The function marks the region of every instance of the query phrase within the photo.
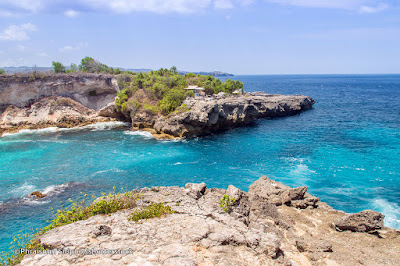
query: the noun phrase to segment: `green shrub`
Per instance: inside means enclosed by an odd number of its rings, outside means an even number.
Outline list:
[[[225,194],[224,194],[220,201],[220,207],[226,212],[230,211],[229,210],[229,208],[231,204],[236,202],[236,199],[234,198],[230,198],[229,195]]]
[[[66,69],[64,65],[60,62],[53,61],[52,63],[53,67],[55,73],[65,73],[66,71]]]
[[[153,114],[155,114],[159,113],[160,110],[158,106],[155,106],[147,103],[143,103],[142,107],[143,109],[144,110],[149,112]]]
[[[86,196],[83,200],[79,202],[75,202],[69,199],[71,206],[64,209],[58,210],[54,213],[54,218],[48,226],[41,229],[40,233],[46,232],[54,228],[75,222],[76,221],[88,219],[89,217],[94,216],[100,214],[108,214],[113,213],[120,210],[137,207],[136,202],[140,197],[139,195],[132,192],[127,192],[123,193],[111,193],[107,195],[104,192],[102,198],[98,199],[93,203],[88,206],[85,206]]]
[[[172,211],[170,206],[166,205],[163,204],[165,203],[159,203],[157,204],[152,204],[144,208],[137,210],[133,212],[128,216],[128,220],[134,221],[137,222],[140,220],[144,219],[148,219],[156,217],[160,217],[166,214],[170,214],[175,212],[173,211]]]
[[[170,70],[162,68],[156,71],[152,71],[149,73],[140,73],[128,76],[120,76],[118,79],[118,84],[121,90],[117,95],[115,103],[121,110],[125,110],[129,106],[128,101],[137,91],[144,90],[139,96],[158,102],[157,107],[165,116],[175,111],[182,103],[187,96],[195,97],[193,91],[186,91],[184,90],[189,84],[204,87],[207,94],[212,94],[222,92],[231,93],[237,89],[243,88],[243,84],[239,81],[234,81],[229,79],[225,82],[222,82],[211,75],[210,76],[196,75],[192,73],[188,73],[184,76],[178,74],[176,68],[172,67]],[[159,112],[153,107],[143,104],[136,109],[142,108],[145,111],[150,111],[157,114]]]
[[[168,91],[167,92],[161,101],[159,101],[158,105],[161,110],[164,114],[168,114],[174,111],[177,107],[181,105],[182,102],[185,98],[185,92],[184,90],[176,89],[172,89]]]
[[[19,234],[14,238],[10,248],[11,252],[6,253],[2,252],[0,254],[0,265],[17,265],[22,259],[24,255],[22,254],[17,255],[12,251],[23,248],[31,250],[42,250],[45,248],[37,241],[38,237],[48,231],[57,227],[72,223],[80,220],[84,220],[96,215],[103,214],[109,214],[125,209],[138,207],[136,203],[140,198],[138,194],[133,192],[115,193],[116,192],[107,194],[103,193],[103,196],[88,206],[85,205],[87,194],[83,195],[83,199],[79,202],[75,202],[69,198],[70,205],[69,207],[53,212],[54,218],[50,223],[49,225],[41,229],[37,233],[31,234]]]
[[[5,70],[0,68],[0,75],[1,75],[5,74]]]

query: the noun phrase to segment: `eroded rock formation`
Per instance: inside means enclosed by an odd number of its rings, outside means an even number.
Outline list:
[[[53,96],[40,99],[28,107],[21,108],[11,105],[0,115],[0,133],[7,131],[15,131],[27,128],[34,129],[48,127],[64,127],[64,128],[80,126],[92,123],[110,121],[111,119],[109,118],[98,116],[96,111],[88,108],[82,104],[69,98],[54,96]]]
[[[67,75],[63,74],[51,74],[37,73],[39,74],[13,75],[6,75],[0,76],[0,114],[10,105],[18,107],[28,107],[34,102],[39,100],[44,97],[55,96],[67,97],[76,101],[93,110],[99,110],[108,104],[114,101],[116,94],[119,90],[116,76],[104,74],[72,73]]]
[[[186,188],[170,187],[144,188],[136,191],[140,196],[138,208],[161,202],[170,206],[176,212],[162,217],[134,222],[127,219],[132,210],[125,210],[109,215],[100,215],[51,230],[40,237],[40,242],[49,249],[70,250],[87,249],[92,250],[111,249],[130,250],[132,254],[101,254],[28,255],[22,260],[21,265],[122,265],[126,264],[135,265],[355,265],[359,264],[372,265],[400,265],[399,249],[400,245],[399,231],[382,227],[373,234],[348,231],[338,232],[332,223],[348,216],[343,212],[334,210],[326,204],[316,200],[305,209],[300,209],[284,200],[289,194],[290,202],[307,200],[308,196],[303,186],[296,190],[263,177],[252,185],[248,193],[230,185],[227,189],[206,188],[205,184],[187,184]],[[227,212],[221,206],[221,198],[229,201]],[[375,215],[366,215],[362,218],[374,220]]]
[[[173,114],[167,117],[162,117],[156,120],[154,124],[154,129],[159,133],[163,133],[171,135],[175,137],[195,137],[245,125],[250,123],[259,118],[267,118],[280,117],[294,115],[311,108],[315,101],[311,97],[303,96],[277,95],[262,93],[250,94],[242,96],[232,96],[221,98],[209,98],[197,99],[191,98],[183,102],[189,111],[178,114]]]

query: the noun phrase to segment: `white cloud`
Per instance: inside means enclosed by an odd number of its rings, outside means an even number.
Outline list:
[[[382,11],[390,6],[386,4],[381,2],[379,5],[375,6],[372,5],[378,1],[370,0],[264,0],[267,2],[285,5],[290,5],[302,7],[319,8],[332,8],[341,9],[358,10],[362,13],[372,13]]]
[[[49,55],[45,52],[42,51],[38,52],[34,55],[42,57],[46,57]]]
[[[192,13],[199,10],[206,8],[211,2],[211,0],[145,0],[147,1],[139,0],[81,0],[90,6],[95,9],[108,9],[114,12],[121,13],[130,13],[136,11],[145,11],[159,13],[166,13],[170,12],[181,13]]]
[[[259,2],[265,2],[286,5],[315,8],[327,8],[346,9],[360,12],[361,13],[372,13],[381,11],[389,7],[392,0],[265,0],[261,1],[257,0],[71,0],[0,0],[0,16],[11,16],[16,14],[29,12],[32,13],[38,13],[42,11],[53,13],[60,13],[60,9],[56,7],[61,6],[65,8],[61,13],[69,17],[75,17],[81,12],[105,12],[122,13],[126,14],[134,12],[142,12],[140,11],[159,13],[193,13],[202,11],[207,8],[212,7],[219,9],[229,9],[238,6],[247,6]]]
[[[17,49],[21,51],[22,51],[26,50],[26,46],[22,45],[17,45]]]
[[[27,11],[33,12],[35,13],[42,9],[52,1],[46,0],[1,0],[1,4],[7,6],[11,6]]]
[[[74,46],[68,45],[58,49],[60,51],[58,52],[62,52],[65,53],[63,52],[77,51],[84,47],[87,47],[88,45],[88,43],[86,42],[82,42],[84,43],[80,43]]]
[[[377,6],[373,7],[374,6],[366,6],[364,5],[359,8],[360,13],[375,13],[380,12],[388,8],[389,6],[386,4],[385,4],[382,3]]]
[[[229,9],[234,7],[231,1],[229,0],[214,0],[214,7],[218,9]]]
[[[37,27],[34,25],[30,23],[25,23],[27,24],[18,25],[12,25],[7,28],[1,33],[0,34],[0,40],[13,41],[21,41],[30,39],[29,35],[27,34],[30,32],[37,31]]]
[[[64,14],[65,16],[73,18],[71,17],[75,17],[79,15],[79,12],[72,9],[69,9],[65,11]]]

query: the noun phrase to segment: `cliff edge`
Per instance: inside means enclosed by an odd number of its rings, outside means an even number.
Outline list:
[[[158,118],[145,117],[138,115],[132,116],[132,124],[140,128],[152,126],[157,134],[164,134],[180,138],[185,137],[190,138],[219,132],[225,130],[238,127],[249,124],[259,118],[271,118],[288,116],[298,114],[303,111],[311,109],[315,102],[311,97],[299,95],[295,96],[289,95],[268,94],[262,92],[248,93],[246,95],[217,97],[189,98],[183,102],[184,110],[179,110],[167,116],[162,116]]]
[[[360,265],[400,265],[399,249],[400,245],[399,231],[384,227],[382,214],[372,211],[365,211],[354,215],[335,210],[306,192],[307,187],[291,188],[263,176],[249,187],[249,192],[242,191],[231,185],[226,189],[207,188],[205,184],[186,184],[186,188],[176,187],[161,187],[145,188],[133,191],[138,195],[137,207],[120,211],[107,215],[98,215],[91,218],[56,228],[39,237],[40,243],[49,250],[55,249],[68,253],[55,255],[37,254],[25,255],[20,265],[123,265],[127,264],[134,265]],[[158,218],[140,219],[136,222],[128,219],[131,213],[156,203],[163,203],[174,212]],[[128,253],[94,254],[86,254],[78,250],[120,250]]]

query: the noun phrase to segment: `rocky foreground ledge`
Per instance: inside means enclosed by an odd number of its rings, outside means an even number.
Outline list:
[[[335,210],[306,192],[307,187],[291,188],[263,176],[250,186],[248,193],[231,186],[226,189],[206,188],[206,184],[186,184],[186,188],[176,187],[162,187],[144,188],[136,191],[140,196],[137,209],[156,203],[163,203],[171,207],[175,213],[156,218],[147,219],[136,222],[127,219],[132,210],[124,210],[108,215],[97,215],[88,219],[56,228],[42,235],[39,240],[44,247],[66,250],[76,250],[89,249],[96,250],[109,249],[130,250],[130,254],[87,255],[83,254],[45,255],[26,255],[20,265],[122,265],[126,264],[135,265],[400,265],[400,232],[383,226],[383,215],[373,211],[365,211],[355,214],[348,214]],[[221,207],[221,200],[227,204]]]

